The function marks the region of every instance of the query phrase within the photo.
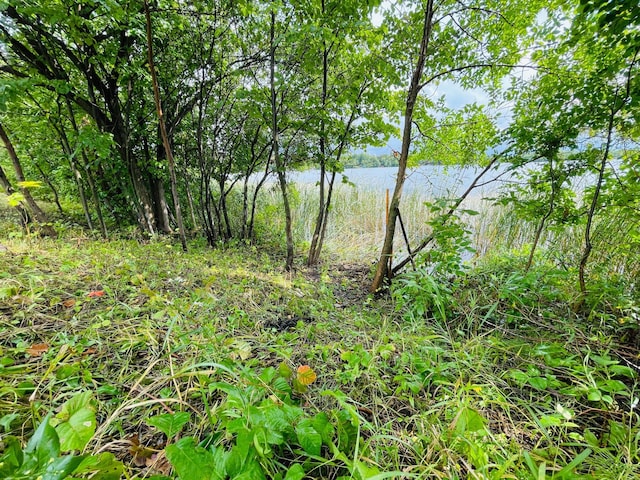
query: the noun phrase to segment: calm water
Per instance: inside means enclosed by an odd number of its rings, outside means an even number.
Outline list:
[[[474,167],[448,167],[433,165],[428,165],[409,169],[403,192],[408,193],[416,192],[435,197],[449,195],[461,195],[473,181],[481,169]],[[373,168],[364,168],[346,169],[343,174],[338,174],[337,183],[341,182],[343,177],[360,189],[367,189],[376,191],[393,190],[395,185],[397,167],[377,167]],[[290,180],[298,184],[316,184],[319,180],[319,170],[308,170],[307,171],[290,173]],[[495,192],[500,185],[500,182],[493,182],[477,189],[476,194]],[[500,171],[492,170],[478,183],[483,183],[497,176]]]

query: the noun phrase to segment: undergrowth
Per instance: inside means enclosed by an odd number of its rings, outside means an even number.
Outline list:
[[[633,301],[618,293],[621,289],[603,280],[602,296],[585,314],[574,314],[568,273],[543,262],[528,272],[522,271],[523,256],[516,253],[488,259],[453,279],[428,273],[408,274],[390,297],[373,298],[366,295],[368,271],[344,265],[284,272],[281,261],[258,248],[241,246],[213,250],[193,241],[187,254],[168,238],[141,242],[124,237],[103,241],[71,228],[59,239],[1,238],[0,245],[0,478],[126,478],[237,479],[368,478],[491,479],[631,479],[640,477],[636,332],[639,319]]]

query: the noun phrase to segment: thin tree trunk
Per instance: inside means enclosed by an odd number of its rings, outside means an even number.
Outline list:
[[[322,222],[322,227],[317,243],[315,253],[313,260],[313,264],[317,264],[319,262],[324,242],[326,236],[326,232],[328,223],[328,219],[331,206],[333,190],[335,184],[336,172],[332,171],[330,179],[328,185],[326,201],[324,207]]]
[[[68,160],[78,191],[79,196],[87,224],[88,228],[92,231],[94,229],[86,197],[82,180],[82,176],[79,170],[76,162],[65,131],[63,127],[58,128],[54,126],[58,133],[62,149]]]
[[[147,40],[149,67],[151,74],[155,102],[162,139],[169,167],[171,188],[178,227],[183,250],[187,251],[186,237],[177,187],[177,181],[173,156],[171,147],[166,130],[163,113],[161,105],[160,95],[153,57],[152,40],[151,21],[148,0],[144,0]]]
[[[185,166],[185,171],[183,175],[186,180],[185,185],[185,189],[187,197],[189,208],[190,215],[192,223],[192,228],[195,229],[197,228],[197,221],[195,213],[195,209],[194,205],[193,198],[189,184],[190,184],[186,170]]]
[[[631,89],[632,71],[636,64],[637,58],[640,51],[636,51],[627,71],[625,88],[623,98],[619,94],[619,87],[615,92],[608,120],[607,133],[607,138],[604,151],[600,163],[598,176],[595,189],[590,206],[587,218],[587,223],[585,229],[585,244],[579,267],[579,278],[580,296],[574,307],[574,311],[578,311],[582,306],[587,296],[586,275],[586,266],[588,262],[593,248],[591,232],[594,218],[595,216],[604,179],[604,175],[612,141],[616,115],[631,96]]]
[[[321,218],[320,217],[321,227],[314,251],[310,252],[309,265],[318,264],[323,246],[327,228],[336,176],[336,171],[332,170],[329,182]],[[364,93],[370,84],[370,82],[365,81],[361,86],[356,103],[353,108],[339,144],[335,159],[336,163],[340,162],[344,151],[349,133],[356,118],[357,107]]]
[[[250,212],[248,229],[247,234],[249,239],[253,239],[254,233],[255,217],[257,206],[258,194],[268,178],[269,174],[269,162],[266,163],[264,175],[260,181],[259,181],[254,190],[252,199]],[[271,158],[271,153],[269,155]]]
[[[326,145],[327,141],[326,134],[326,125],[324,117],[327,96],[328,82],[328,50],[326,44],[326,40],[323,40],[323,54],[322,58],[323,64],[322,79],[321,102],[322,114],[320,125],[319,147],[320,151],[320,174],[319,197],[318,213],[315,227],[309,251],[307,264],[310,266],[318,263],[320,255],[320,250],[319,246],[320,238],[325,222],[327,210],[325,206],[325,185],[326,163]],[[322,0],[322,14],[325,15],[325,1]]]
[[[606,167],[606,163],[608,159],[614,126],[614,119],[617,112],[617,108],[613,107],[610,114],[607,132],[607,140],[605,145],[605,149],[600,162],[598,176],[590,206],[587,216],[587,222],[584,235],[585,243],[579,266],[579,275],[580,297],[574,308],[579,311],[587,295],[587,289],[585,275],[586,266],[593,248],[591,232],[594,218],[598,204]],[[619,98],[616,94],[615,101]]]
[[[56,237],[57,233],[49,223],[48,217],[40,207],[32,196],[28,188],[21,187],[21,192],[35,220],[40,224],[39,226],[43,234],[52,237]],[[0,136],[7,150],[13,165],[18,182],[25,182],[25,178],[21,164],[12,143],[7,134],[1,122],[0,123]]]
[[[275,11],[271,11],[271,17],[270,40],[270,80],[272,125],[272,155],[277,174],[282,195],[285,213],[286,253],[286,260],[285,267],[288,271],[292,269],[293,265],[293,252],[294,248],[292,226],[292,217],[288,194],[288,189],[286,179],[286,174],[279,150],[277,102],[275,86],[275,54],[276,50],[275,39],[275,24],[276,18]]]
[[[54,202],[61,216],[65,215],[64,211],[60,203],[59,196],[57,190],[51,181],[49,177],[43,170],[39,164],[35,160],[31,154],[30,155],[36,168],[40,174],[43,180],[48,186],[52,193],[54,197]]]
[[[86,154],[83,149],[82,156],[85,163],[85,169],[86,179],[90,189],[92,197],[93,202],[95,206],[101,233],[102,236],[105,240],[108,236],[107,229],[102,210],[101,202],[98,193],[92,174],[89,169],[88,158],[87,160]]]
[[[428,0],[425,8],[422,35],[418,59],[412,77],[411,83],[408,91],[405,112],[402,145],[394,192],[390,204],[384,242],[377,266],[375,275],[370,288],[370,292],[376,292],[380,290],[384,281],[392,272],[391,261],[396,222],[405,179],[411,139],[413,114],[417,98],[422,86],[420,82],[426,60],[428,47],[432,29],[433,11],[433,0]]]
[[[18,213],[20,217],[20,223],[22,228],[26,230],[31,220],[28,210],[19,201],[14,207]],[[6,194],[9,196],[15,193],[15,189],[13,188],[4,171],[0,165],[0,184],[4,189]]]
[[[529,271],[533,263],[533,259],[543,231],[547,221],[554,212],[557,192],[556,179],[554,178],[553,165],[553,160],[551,157],[550,162],[550,171],[552,186],[551,195],[549,203],[549,207],[547,211],[540,221],[536,230],[530,253],[527,262],[525,269],[525,273]]]
[[[90,189],[93,202],[95,206],[102,237],[106,239],[108,235],[106,225],[102,211],[102,208],[98,193],[89,168],[89,162],[85,148],[80,148],[85,171],[87,183]],[[90,230],[93,226],[87,204],[83,184],[82,185],[83,178],[75,160],[67,138],[63,128],[59,132],[68,152],[70,164],[74,173],[85,212]],[[70,100],[66,99],[67,108],[69,113],[69,117],[72,127],[77,135],[79,135],[79,129],[76,122],[72,106]]]

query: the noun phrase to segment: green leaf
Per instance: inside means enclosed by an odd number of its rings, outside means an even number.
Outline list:
[[[456,433],[463,435],[466,432],[472,432],[482,434],[486,433],[485,426],[486,421],[478,412],[473,409],[465,406],[459,413],[457,419],[455,429]]]
[[[321,436],[323,442],[328,445],[333,441],[334,429],[333,425],[329,421],[328,417],[325,412],[320,412],[313,418],[312,423],[313,427]]]
[[[602,396],[601,392],[597,389],[593,388],[592,390],[591,388],[588,394],[588,400],[593,401],[598,401],[602,400]]]
[[[278,372],[282,377],[287,378],[291,378],[293,374],[293,371],[284,361],[279,364],[278,368]]]
[[[0,417],[0,427],[1,425],[4,429],[5,434],[6,433],[10,431],[11,423],[19,417],[20,416],[16,413],[5,414],[1,419]]]
[[[303,468],[300,464],[293,464],[288,470],[285,476],[284,480],[301,480],[305,477],[305,472]]]
[[[150,417],[146,422],[149,425],[155,427],[163,433],[170,439],[177,435],[181,431],[185,424],[189,422],[190,418],[190,414],[187,412],[177,412],[172,414],[164,414]]]
[[[184,480],[192,479],[211,480],[223,480],[226,476],[225,468],[221,468],[223,463],[221,460],[225,453],[220,450],[213,451],[213,453],[195,444],[193,437],[185,437],[177,442],[166,447],[165,452],[169,461],[174,468],[180,478]]]
[[[33,468],[39,470],[46,465],[53,459],[57,458],[60,453],[60,441],[56,430],[48,423],[52,414],[48,414],[36,430],[27,445],[24,451],[25,456],[29,458],[29,465],[26,457],[24,467],[34,465]]]
[[[76,470],[76,468],[80,465],[84,458],[83,456],[76,456],[69,455],[57,458],[48,464],[44,474],[38,477],[44,480],[63,480]]]
[[[230,478],[233,480],[263,480],[266,478],[264,474],[263,470],[259,463],[255,460],[252,460],[247,463],[239,474]]]
[[[546,378],[542,377],[532,377],[530,378],[529,379],[529,384],[533,387],[539,390],[543,390],[547,388],[548,384],[548,380]]]
[[[24,195],[20,192],[15,192],[8,196],[8,202],[11,207],[15,207],[25,200],[25,199]]]
[[[235,445],[231,450],[227,456],[225,466],[226,471],[231,478],[234,478],[240,474],[243,470],[244,465],[247,457],[247,449],[242,447],[244,445]]]
[[[89,477],[93,480],[119,480],[122,476],[124,472],[124,465],[119,461],[115,457],[112,453],[106,452],[98,455],[86,457],[78,467],[75,472],[76,475],[89,474],[93,474]]]
[[[311,419],[303,419],[295,428],[298,441],[308,455],[321,456],[322,437],[313,426]]]
[[[22,464],[24,459],[21,445],[19,440],[16,437],[10,436],[4,439],[5,449],[0,459],[0,477],[5,478],[10,477]]]
[[[85,391],[73,397],[63,404],[61,411],[56,416],[52,423],[57,423],[55,428],[60,440],[60,448],[62,451],[81,450],[85,447],[95,432],[96,426],[96,420],[95,413],[96,409],[94,400],[91,392]]]

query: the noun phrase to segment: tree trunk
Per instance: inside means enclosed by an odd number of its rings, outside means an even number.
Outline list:
[[[66,133],[63,127],[58,128],[52,123],[60,138],[61,147],[69,162],[69,165],[76,185],[88,228],[92,231],[94,229],[84,189],[82,176],[78,167]],[[74,125],[73,120],[71,125]]]
[[[328,211],[325,204],[326,146],[327,140],[325,119],[323,115],[320,124],[319,146],[320,152],[320,176],[318,212],[314,231],[309,251],[307,264],[310,266],[317,264],[319,260],[322,242],[320,241],[320,237],[324,229],[323,227],[326,223],[326,215]],[[323,51],[322,60],[323,64],[322,77],[321,104],[322,111],[324,112],[326,104],[328,84],[328,50],[326,44],[326,40],[323,40]],[[322,0],[322,14],[325,15],[325,1]]]
[[[147,40],[149,67],[151,74],[155,101],[162,140],[167,158],[170,175],[171,188],[178,227],[183,251],[187,251],[186,237],[177,187],[177,180],[173,155],[166,129],[161,103],[159,88],[154,64],[152,42],[151,21],[148,0],[144,0]]]
[[[586,276],[585,273],[588,261],[593,248],[591,234],[592,227],[599,200],[601,188],[603,183],[607,160],[608,160],[614,127],[614,121],[617,110],[615,104],[612,108],[609,119],[607,133],[607,139],[598,170],[598,175],[595,188],[588,213],[584,236],[585,243],[583,253],[579,265],[579,277],[580,297],[574,306],[574,310],[579,310],[582,306],[587,296]],[[616,93],[614,103],[619,99]]]
[[[293,259],[294,247],[292,227],[292,217],[288,194],[285,167],[279,152],[279,140],[277,102],[275,86],[275,54],[276,50],[275,37],[275,24],[276,18],[275,11],[271,11],[271,17],[270,40],[270,83],[271,99],[272,129],[272,157],[277,173],[283,201],[285,213],[286,254],[285,268],[289,272],[293,267]]]
[[[82,175],[69,144],[68,139],[63,128],[60,128],[59,133],[63,142],[63,149],[66,149],[78,188],[81,200],[89,228],[93,230],[93,226],[85,195]],[[106,239],[108,235],[105,221],[102,212],[102,208],[98,193],[91,173],[89,169],[89,162],[85,148],[81,148],[81,154],[84,165],[86,180],[91,192],[92,198],[94,203],[102,237]],[[79,132],[71,102],[66,98],[66,103],[70,121],[77,136]]]
[[[413,114],[416,100],[422,86],[420,82],[426,60],[427,52],[432,29],[433,9],[433,0],[428,0],[424,14],[424,21],[419,54],[407,95],[404,122],[403,137],[395,188],[390,204],[384,242],[373,281],[370,287],[370,292],[376,292],[380,290],[384,281],[392,272],[391,267],[392,253],[396,222],[405,178],[411,140]]]
[[[28,210],[20,202],[14,206],[20,217],[20,223],[22,228],[26,230],[31,220]],[[3,188],[8,197],[9,196],[16,192],[15,191],[1,166],[0,167],[0,184]]]
[[[54,203],[55,203],[59,213],[62,216],[66,216],[60,202],[59,196],[57,190],[51,181],[49,177],[44,171],[30,153],[33,163],[40,174],[43,180],[47,185],[51,191],[54,197]]]
[[[35,201],[28,188],[21,187],[21,192],[32,215],[38,223],[42,233],[47,236],[56,237],[57,233],[49,223],[48,217]],[[0,136],[7,150],[13,165],[18,182],[25,182],[25,178],[21,164],[12,143],[7,134],[1,122],[0,123]]]
[[[549,163],[550,173],[552,185],[551,185],[552,189],[548,208],[547,210],[541,219],[535,231],[534,238],[525,268],[525,272],[529,271],[533,263],[534,256],[546,223],[553,213],[555,209],[556,198],[560,185],[557,185],[557,180],[554,176],[553,163],[553,158],[550,158]]]

